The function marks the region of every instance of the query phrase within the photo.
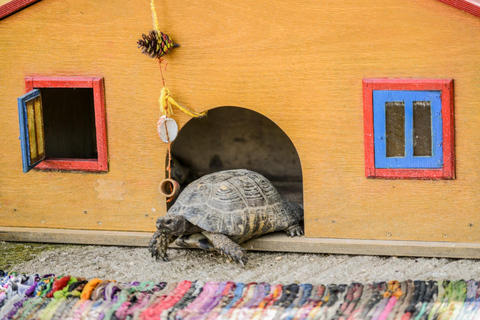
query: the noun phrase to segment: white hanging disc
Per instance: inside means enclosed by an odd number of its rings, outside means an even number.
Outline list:
[[[178,132],[178,126],[175,120],[171,118],[167,118],[166,116],[161,116],[157,124],[157,131],[160,137],[163,142],[168,143],[174,141],[177,136]]]

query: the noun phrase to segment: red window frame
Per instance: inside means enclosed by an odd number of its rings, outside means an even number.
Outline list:
[[[454,128],[453,79],[396,79],[374,78],[363,79],[364,136],[365,152],[365,174],[367,178],[405,179],[405,178],[418,179],[455,179],[454,138]],[[408,90],[441,91],[442,112],[443,156],[443,168],[437,169],[381,169],[375,167],[374,148],[373,100],[373,90]]]
[[[98,159],[45,159],[36,166],[35,169],[46,170],[58,170],[81,171],[103,172],[108,170],[107,138],[106,131],[105,97],[104,92],[104,83],[103,78],[99,77],[26,77],[25,82],[26,92],[36,89],[47,88],[92,88],[94,96],[94,107],[97,151]]]

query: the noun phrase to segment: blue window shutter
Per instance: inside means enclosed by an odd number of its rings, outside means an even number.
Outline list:
[[[25,173],[29,171],[45,158],[45,145],[43,119],[43,112],[40,91],[41,90],[35,89],[18,98],[19,128],[20,126],[20,138],[22,154],[23,172]]]
[[[374,119],[374,136],[375,168],[410,169],[431,169],[443,167],[443,145],[442,147],[443,136],[441,106],[441,91],[413,91],[373,90],[373,97]],[[402,102],[405,107],[405,152],[404,156],[392,157],[387,157],[386,148],[386,110],[385,106],[387,102]],[[413,118],[413,101],[429,101],[431,106],[432,150],[432,156],[414,156]]]

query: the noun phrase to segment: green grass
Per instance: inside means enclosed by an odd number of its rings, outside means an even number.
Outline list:
[[[56,249],[60,249],[63,247],[67,247],[67,245],[55,244],[33,243],[5,242],[0,242],[0,270],[9,271],[16,271],[10,269],[20,263],[25,262],[31,260],[44,251],[48,251]]]

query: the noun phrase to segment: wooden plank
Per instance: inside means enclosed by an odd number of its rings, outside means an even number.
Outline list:
[[[288,252],[306,253],[372,255],[397,256],[435,257],[461,258],[480,259],[480,244],[475,243],[430,242],[408,241],[353,240],[331,239],[297,237],[291,238],[280,232],[264,236],[247,242],[242,245],[246,250],[257,251]],[[100,231],[35,228],[18,228],[0,227],[0,241],[25,242],[40,242],[98,245],[108,245],[125,246],[146,247],[153,233],[142,232]],[[174,244],[170,247],[178,248]]]
[[[0,241],[27,242],[63,243],[74,244],[97,245],[142,246],[147,246],[152,233],[140,232],[105,231],[78,230],[39,228],[20,228],[0,227]]]
[[[169,66],[164,73],[167,86],[180,104],[199,111],[225,106],[238,106],[256,111],[274,121],[292,140],[300,156],[304,181],[305,232],[308,237],[480,243],[480,173],[478,169],[480,112],[480,78],[474,74],[480,64],[477,41],[480,37],[480,20],[436,1],[389,0],[315,1],[282,2],[245,0],[186,2],[166,0],[156,4],[162,30],[183,45],[164,57]],[[142,55],[136,45],[137,39],[152,28],[150,6],[138,1],[109,1],[65,0],[40,2],[28,9],[1,21],[0,43],[16,43],[0,49],[0,79],[2,84],[0,125],[2,129],[0,163],[0,226],[153,232],[156,218],[165,214],[165,200],[158,192],[159,183],[164,179],[166,145],[159,140],[155,127],[159,114],[158,99],[162,85],[158,62]],[[409,78],[453,78],[455,82],[455,141],[457,179],[452,181],[366,179],[362,106],[362,79],[374,77]],[[46,171],[22,174],[15,99],[22,94],[25,76],[93,76],[104,76],[108,134],[109,172],[105,174]],[[180,128],[191,118],[179,112],[173,115]],[[58,39],[74,35],[76,40],[73,46],[61,45]]]
[[[277,233],[264,236],[246,243],[244,247],[249,250],[260,251],[274,251],[333,254],[371,255],[392,256],[435,257],[461,258],[480,259],[480,244],[467,243],[406,241],[372,240],[342,239],[320,238],[291,238],[287,237],[282,233]]]

